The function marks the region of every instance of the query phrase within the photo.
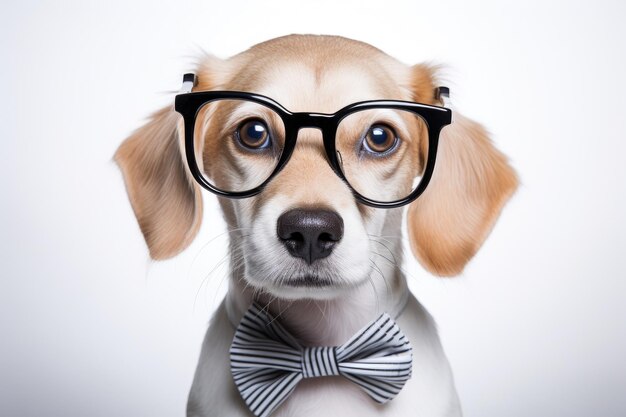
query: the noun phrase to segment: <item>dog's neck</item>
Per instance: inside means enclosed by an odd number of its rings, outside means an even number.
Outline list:
[[[329,300],[313,300],[309,299],[289,300],[282,299],[266,294],[258,294],[246,284],[242,271],[238,274],[236,269],[232,267],[228,293],[226,297],[225,304],[229,319],[235,327],[253,301],[257,300],[271,312],[293,334],[305,345],[318,346],[334,346],[342,344],[361,328],[384,312],[396,317],[402,312],[409,294],[405,277],[396,265],[380,265],[372,274],[371,279],[363,285],[348,291],[336,298]],[[383,275],[384,279],[379,278]]]

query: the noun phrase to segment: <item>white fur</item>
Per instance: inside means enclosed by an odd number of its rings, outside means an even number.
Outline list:
[[[404,275],[387,261],[376,261],[387,280],[386,285],[376,272],[372,272],[372,286],[365,284],[346,292],[337,298],[319,301],[305,300],[286,302],[277,308],[282,311],[281,318],[290,328],[299,330],[298,336],[308,344],[325,345],[339,345],[384,310],[394,315],[398,313],[397,322],[412,344],[413,350],[413,375],[399,395],[386,405],[378,405],[352,383],[340,377],[328,377],[302,381],[288,400],[275,411],[274,416],[392,416],[461,416],[461,411],[450,368],[442,348],[433,319],[408,291]],[[239,320],[250,303],[253,292],[240,277],[232,274],[228,294],[214,315],[205,337],[188,404],[188,417],[227,416],[251,416],[241,399],[230,374],[229,349],[234,333],[234,324]],[[393,210],[380,217],[386,217],[385,226],[379,229],[382,236],[399,236],[401,210]],[[392,250],[397,262],[401,262],[400,241],[385,241]],[[408,295],[406,305],[401,312],[396,311]]]

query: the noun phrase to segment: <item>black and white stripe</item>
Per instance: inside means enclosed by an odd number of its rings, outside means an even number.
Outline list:
[[[291,393],[299,381],[305,378],[340,375],[357,384],[378,403],[385,403],[397,395],[411,375],[412,354],[410,344],[391,317],[385,313],[361,330],[343,345],[336,347],[304,347],[270,314],[255,302],[244,316],[238,327],[230,350],[231,370],[234,381],[244,401],[255,416],[268,417]]]

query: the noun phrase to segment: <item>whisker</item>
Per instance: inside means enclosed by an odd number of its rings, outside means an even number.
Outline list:
[[[219,238],[225,237],[229,237],[231,236],[226,236],[227,232],[229,234],[233,232],[241,231],[246,230],[252,230],[252,228],[228,228],[225,231],[216,235],[203,244],[199,249],[192,260],[189,269],[188,278],[191,273],[193,267],[200,256],[206,250],[208,246]]]
[[[394,257],[392,253],[393,261],[385,256],[379,253],[372,250],[370,250],[370,252],[386,260],[391,264],[397,266],[398,264],[397,259],[396,261],[395,255]]]
[[[202,289],[208,282],[211,276],[216,270],[218,268],[224,264],[227,260],[231,254],[226,254],[220,259],[202,279],[198,288],[195,295],[193,304],[192,311],[195,312],[197,302],[199,294]]]
[[[406,276],[411,278],[413,279],[417,279],[415,276],[398,263],[392,262],[380,254],[372,250],[370,250],[370,252],[376,255],[377,255],[385,261],[386,261],[395,267]]]
[[[388,294],[391,292],[387,278],[385,276],[375,261],[370,258],[368,258],[368,259],[372,265],[374,271],[378,273],[381,277],[382,280],[385,285],[386,293]],[[371,275],[367,276],[371,279]]]
[[[242,265],[244,260],[242,255],[238,253],[245,243],[245,239],[248,235],[240,234],[235,242],[233,236],[229,236],[230,239],[228,252],[215,263],[208,273],[205,274],[200,283],[195,295],[192,309],[195,313],[199,295],[203,288],[208,289],[207,285],[210,279],[217,270],[224,266],[230,260],[230,270],[236,269]],[[224,237],[226,233],[239,232],[246,230],[250,230],[250,228],[232,228],[215,236],[203,245],[194,258],[190,267],[188,276],[190,275],[194,265],[203,251],[207,249],[211,243],[215,242],[219,237]],[[225,280],[230,276],[226,272],[219,281],[217,290],[214,294],[213,303],[214,305],[218,293]]]

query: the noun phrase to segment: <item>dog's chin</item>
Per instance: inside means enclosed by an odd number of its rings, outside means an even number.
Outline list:
[[[346,282],[331,278],[310,274],[290,277],[277,282],[263,282],[262,284],[248,281],[252,286],[265,293],[277,298],[291,300],[303,299],[330,300],[341,296],[367,282],[366,278],[353,282]]]

